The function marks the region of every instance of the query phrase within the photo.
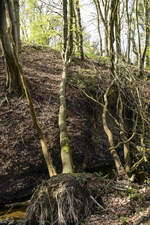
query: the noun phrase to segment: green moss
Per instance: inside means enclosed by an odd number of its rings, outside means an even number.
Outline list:
[[[69,153],[69,145],[65,144],[67,145],[63,146],[63,151],[67,153]]]

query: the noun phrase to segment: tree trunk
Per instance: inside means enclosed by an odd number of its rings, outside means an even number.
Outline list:
[[[96,8],[96,12],[97,16],[96,14],[97,22],[97,28],[99,37],[99,41],[100,55],[102,56],[103,55],[102,44],[102,40],[100,28],[100,16],[97,4],[97,2],[98,1],[94,0],[95,8]]]
[[[62,173],[71,173],[73,172],[73,168],[71,152],[69,144],[69,140],[67,131],[66,116],[66,90],[67,72],[67,63],[66,59],[64,60],[63,69],[62,78],[60,86],[60,102],[59,117],[59,121],[60,139],[61,153],[61,157],[63,169]]]
[[[67,58],[70,59],[72,55],[73,51],[73,13],[74,15],[73,10],[73,0],[69,0],[69,21],[68,25],[69,23],[68,30],[68,39],[67,54]]]
[[[119,98],[120,106],[119,111],[120,127],[120,136],[123,143],[123,150],[124,156],[125,166],[125,170],[128,175],[130,172],[130,165],[131,161],[130,158],[130,154],[129,143],[127,141],[128,139],[126,135],[127,131],[126,133],[125,129],[123,115],[123,104],[122,99],[120,95],[119,93]]]
[[[114,43],[115,39],[113,38],[115,38],[114,33],[114,25],[117,12],[117,11],[119,0],[111,0],[111,9],[109,23],[109,31],[110,29],[109,34],[110,49],[111,65],[111,74],[114,78],[115,66],[115,58]]]
[[[63,0],[63,60],[65,58],[66,48],[67,48],[68,34],[68,18],[67,13],[68,15],[67,6],[67,0]]]
[[[141,64],[141,68],[143,72],[144,66],[144,64],[146,56],[147,49],[149,48],[150,42],[150,31],[149,24],[148,24],[150,20],[148,16],[150,16],[150,10],[148,0],[144,0],[144,15],[145,19],[144,17],[145,23],[144,21],[145,33],[145,42],[144,49],[141,61],[142,66]]]
[[[115,163],[116,169],[119,177],[126,179],[127,177],[127,175],[123,167],[117,152],[114,146],[113,136],[112,133],[107,124],[107,118],[106,120],[107,113],[108,101],[107,96],[109,92],[110,89],[114,83],[114,80],[113,80],[107,89],[104,95],[104,103],[102,117],[103,124],[104,130],[108,138],[109,143],[110,147],[110,151]]]
[[[63,29],[63,51],[65,50],[65,52],[63,52],[63,69],[62,77],[60,85],[60,99],[59,118],[59,122],[60,138],[61,156],[62,164],[63,170],[62,168],[62,173],[71,173],[73,172],[73,168],[71,152],[69,144],[69,140],[67,131],[66,116],[66,87],[67,77],[68,59],[69,61],[68,54],[68,50],[69,46],[67,42],[67,23],[68,25],[67,18],[67,14],[66,16],[67,10],[67,1],[63,0],[63,22],[64,20]]]
[[[15,45],[12,35],[13,34],[9,31],[7,34],[5,30],[5,41],[3,38],[3,35],[2,36],[2,42],[4,50],[4,53],[6,58],[6,62],[9,68],[14,72],[14,68],[20,83],[21,83],[23,88],[29,105],[30,113],[32,118],[33,124],[36,129],[39,136],[43,154],[48,168],[49,174],[51,176],[56,175],[56,172],[53,166],[51,156],[48,150],[45,138],[43,132],[38,123],[35,112],[31,97],[28,89],[23,76],[22,68],[19,62],[18,57],[17,51]],[[0,3],[0,26],[0,34],[4,34],[3,33],[4,31],[3,29],[7,27],[3,26],[6,25],[6,13],[4,9],[6,9],[3,1],[1,5]],[[11,28],[11,19],[9,22],[10,27],[8,28]],[[10,55],[13,58],[11,59],[10,60]],[[9,10],[8,13],[9,15]],[[3,21],[2,19],[3,17]]]
[[[78,26],[79,40],[79,48],[80,56],[81,60],[84,60],[84,56],[83,45],[83,35],[82,31],[81,18],[80,8],[79,4],[79,0],[76,0],[75,5],[77,7],[75,7],[77,14],[76,12],[77,16],[77,26],[78,24],[77,28]]]
[[[21,47],[20,32],[20,15],[19,8],[20,10],[19,5],[19,0],[14,0],[14,5],[16,18],[16,22],[17,36],[18,49],[19,53],[21,51]]]
[[[109,5],[109,1],[106,0],[105,3],[103,1],[104,15],[103,14],[101,9],[100,2],[99,0],[94,0],[94,4],[97,5],[97,9],[98,11],[104,26],[104,35],[105,51],[105,56],[109,56],[109,37],[108,22],[108,17]]]
[[[116,47],[116,54],[117,62],[120,60],[121,56],[121,28],[120,13],[120,3],[118,3],[117,12],[116,10],[115,19],[115,31]]]
[[[139,25],[138,10],[138,2],[139,4],[138,0],[136,0],[136,27],[137,31],[138,45],[138,63],[139,71],[139,75],[143,74],[142,73],[143,68],[141,67],[143,67],[142,62],[142,58],[141,45],[141,41],[140,32]]]
[[[13,33],[15,36],[15,31],[11,24],[11,20],[12,16],[10,18],[9,14],[10,10],[13,15],[13,13],[9,8],[7,4],[7,1],[2,0],[0,6],[0,37],[2,44],[4,54],[6,62],[7,70],[6,86],[8,89],[9,93],[13,93],[18,96],[22,95],[23,91],[20,78],[19,76],[19,72],[17,67],[16,64],[13,50],[12,49],[12,41],[15,43],[15,41],[13,40],[11,40]],[[6,11],[7,8],[8,14]],[[7,18],[6,20],[6,16],[7,14]]]

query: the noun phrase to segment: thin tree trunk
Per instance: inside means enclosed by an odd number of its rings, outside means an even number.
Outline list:
[[[67,5],[67,0],[63,0],[63,58],[65,58],[66,49],[67,47],[68,33],[68,18],[67,14],[68,16]]]
[[[100,16],[97,4],[97,2],[98,1],[94,0],[94,2],[96,10],[97,16],[96,15],[97,19],[97,27],[99,38],[99,43],[100,55],[102,56],[103,55],[102,44],[102,40],[100,28]]]
[[[76,0],[75,4],[76,8],[75,6],[76,10],[77,18],[78,29],[79,35],[79,44],[80,56],[81,60],[84,60],[84,56],[83,45],[83,35],[82,31],[81,18],[80,8],[79,4],[79,0]]]
[[[104,35],[105,51],[105,56],[109,56],[109,46],[108,48],[109,44],[108,45],[109,41],[109,37],[108,22],[107,23],[108,16],[109,6],[108,1],[105,1],[105,5],[103,2],[104,12],[104,17],[100,6],[100,4],[99,0],[94,0],[94,4],[97,5],[97,9],[98,11],[104,26]]]
[[[68,59],[71,58],[73,51],[73,3],[74,5],[73,0],[69,0],[69,21],[68,25],[69,23],[68,30],[68,42],[67,51],[67,55]]]
[[[104,95],[104,103],[102,117],[103,124],[104,130],[108,138],[109,143],[110,147],[110,151],[115,163],[116,169],[119,177],[125,178],[126,180],[127,176],[127,175],[123,167],[117,152],[114,146],[113,136],[112,133],[107,124],[107,118],[106,120],[107,113],[108,101],[107,96],[109,92],[110,89],[114,83],[114,80],[113,80],[107,89]]]
[[[150,11],[149,6],[148,0],[144,0],[144,15],[145,19],[144,17],[145,23],[144,25],[145,29],[145,38],[144,49],[141,61],[141,69],[143,72],[144,66],[144,65],[146,54],[148,48],[150,43],[149,44],[149,40],[150,30],[149,25],[148,23],[149,19],[148,15],[150,14],[149,11]]]
[[[110,29],[109,35],[110,49],[111,65],[111,74],[114,78],[115,66],[115,58],[114,43],[115,39],[114,38],[114,24],[117,11],[117,7],[118,7],[119,0],[111,0],[111,9],[109,23],[109,31]]]
[[[62,173],[71,173],[73,172],[73,168],[71,152],[69,144],[69,140],[67,131],[66,116],[66,90],[67,72],[67,61],[65,58],[63,65],[63,69],[62,78],[60,86],[60,101],[59,118],[59,122],[60,138],[61,154],[62,166],[63,168]]]
[[[127,33],[128,38],[127,51],[127,62],[130,63],[130,57],[131,43],[131,28],[130,19],[131,19],[129,14],[128,5],[128,0],[126,0],[126,9],[127,23],[128,35]]]
[[[125,170],[128,175],[130,171],[130,165],[131,161],[130,158],[130,154],[129,143],[127,141],[128,139],[126,135],[124,123],[123,116],[123,103],[120,95],[119,96],[120,107],[119,110],[120,126],[120,135],[121,139],[124,144],[123,145],[124,158],[125,164]]]
[[[139,72],[140,76],[142,72],[142,59],[141,44],[141,40],[139,26],[138,11],[138,0],[136,0],[136,27],[137,31],[138,45],[138,62]]]
[[[16,19],[17,35],[18,49],[19,53],[21,51],[21,47],[20,32],[20,15],[19,8],[20,10],[19,4],[19,0],[14,0],[14,4]]]
[[[121,56],[121,28],[120,13],[120,3],[118,3],[117,9],[115,17],[115,31],[116,47],[116,54],[117,62],[120,60]]]
[[[66,40],[67,40],[67,35],[68,35],[66,31],[67,25],[67,15],[65,14],[63,14],[63,22],[64,20],[63,29],[63,35],[64,33],[63,39],[64,37],[63,44],[66,46],[63,46],[63,50],[65,50],[65,52],[63,52],[64,57],[63,58],[63,70],[62,77],[60,85],[60,100],[59,117],[59,121],[60,139],[61,154],[62,166],[62,172],[65,173],[71,173],[73,172],[73,168],[71,152],[69,144],[69,140],[67,131],[66,116],[66,88],[67,76],[68,60],[69,62],[68,54],[68,50],[69,46]],[[63,0],[63,13],[67,13],[66,8],[67,10],[67,1]]]

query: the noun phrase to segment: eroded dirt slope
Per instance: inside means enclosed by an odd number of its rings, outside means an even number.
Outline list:
[[[4,66],[1,56],[0,58],[0,143],[0,203],[11,200],[15,197],[14,201],[32,193],[32,188],[33,188],[44,179],[48,177],[47,169],[43,157],[38,137],[36,132],[33,126],[26,99],[23,97],[18,98],[10,95],[5,89],[5,73]],[[22,49],[21,58],[21,62],[23,66],[24,75],[30,89],[39,122],[45,134],[49,150],[52,154],[54,163],[59,173],[61,170],[60,150],[59,141],[58,116],[59,106],[59,88],[62,70],[62,62],[61,55],[56,51],[46,47],[24,46]],[[70,143],[73,154],[73,160],[77,171],[80,171],[84,162],[84,156],[89,154],[93,155],[91,159],[86,158],[85,162],[89,167],[85,166],[85,170],[93,170],[110,162],[112,165],[112,161],[109,154],[107,140],[101,142],[100,155],[92,153],[96,153],[95,147],[92,142],[92,119],[93,121],[90,103],[91,104],[81,91],[69,82],[67,88],[67,114],[68,130],[70,139]],[[79,61],[72,64],[69,71],[69,80],[76,77],[76,73],[89,72],[93,66],[88,59],[83,64]],[[89,159],[91,163],[87,163]],[[75,72],[75,67],[77,68]]]

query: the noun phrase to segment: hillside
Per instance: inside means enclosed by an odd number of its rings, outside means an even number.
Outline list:
[[[22,178],[24,181],[26,174],[28,177],[28,181],[31,186],[39,183],[41,178],[46,178],[48,174],[44,160],[41,151],[41,149],[37,134],[33,127],[26,100],[24,97],[18,99],[17,97],[10,96],[5,90],[4,86],[5,82],[4,69],[1,58],[0,65],[2,69],[1,72],[0,83],[1,87],[0,100],[1,105],[0,120],[1,133],[0,136],[0,177],[5,180],[5,176],[7,176],[7,183],[14,175],[16,184],[18,181],[18,185],[13,184],[13,188],[19,190],[21,188]],[[27,46],[22,48],[21,60],[23,67],[24,74],[30,89],[39,122],[41,125],[45,134],[49,149],[53,156],[53,160],[56,167],[59,172],[61,171],[60,151],[59,140],[58,118],[59,102],[59,90],[62,68],[62,60],[60,54],[52,49],[32,46]],[[112,165],[113,162],[109,154],[107,140],[104,140],[100,143],[101,153],[97,150],[95,150],[92,141],[92,131],[93,115],[91,103],[76,86],[72,85],[69,81],[67,88],[67,118],[70,142],[71,147],[73,154],[73,160],[77,171],[82,170],[82,165],[84,162],[84,157],[87,153],[90,154],[95,152],[90,159],[90,164],[85,169],[89,171],[94,171],[94,170],[104,166]],[[83,64],[78,60],[71,65],[68,80],[76,79],[77,74],[84,76],[91,76],[93,67],[91,62],[87,59]],[[5,202],[5,196],[3,193],[3,183],[1,183],[0,192],[0,196]],[[30,181],[29,176],[34,173],[35,177],[31,177]],[[9,198],[8,192],[6,199]],[[97,147],[99,149],[99,143]]]
[[[22,95],[19,99],[6,93],[5,87],[4,64],[0,56],[0,149],[0,205],[14,201],[24,200],[32,194],[33,188],[43,180],[48,178],[48,173],[41,149],[37,134],[33,126],[26,100]],[[104,173],[107,171],[112,171],[110,175],[115,176],[113,171],[114,165],[112,158],[109,152],[109,147],[106,135],[105,135],[100,117],[101,109],[94,106],[93,102],[88,98],[84,94],[79,87],[88,87],[89,92],[94,94],[95,90],[99,88],[100,82],[102,85],[102,79],[99,81],[96,75],[101,72],[103,78],[109,76],[109,66],[97,61],[88,59],[82,62],[77,58],[74,58],[69,68],[67,91],[67,118],[69,138],[76,172],[93,172]],[[32,46],[25,46],[22,48],[21,59],[25,78],[30,89],[39,122],[42,127],[45,134],[49,150],[52,154],[54,164],[58,172],[61,172],[58,119],[59,101],[59,88],[62,70],[62,62],[61,55],[56,51],[46,47]],[[149,215],[149,197],[145,194],[149,193],[149,185],[141,187],[137,192],[142,202],[138,203],[134,197],[130,203],[127,197],[130,193],[113,189],[108,185],[108,190],[103,191],[103,201],[105,206],[109,205],[107,211],[104,212],[104,216],[99,215],[89,218],[89,225],[100,224],[122,224],[121,218],[127,218],[128,223],[123,224],[134,224],[133,221],[138,221],[139,217],[133,216],[143,207],[145,212],[144,216]],[[113,131],[114,135],[114,141],[118,141],[118,132],[115,128],[114,121],[109,119],[109,125]],[[111,218],[115,212],[116,212],[115,218]],[[142,199],[143,192],[141,190],[145,191]]]

